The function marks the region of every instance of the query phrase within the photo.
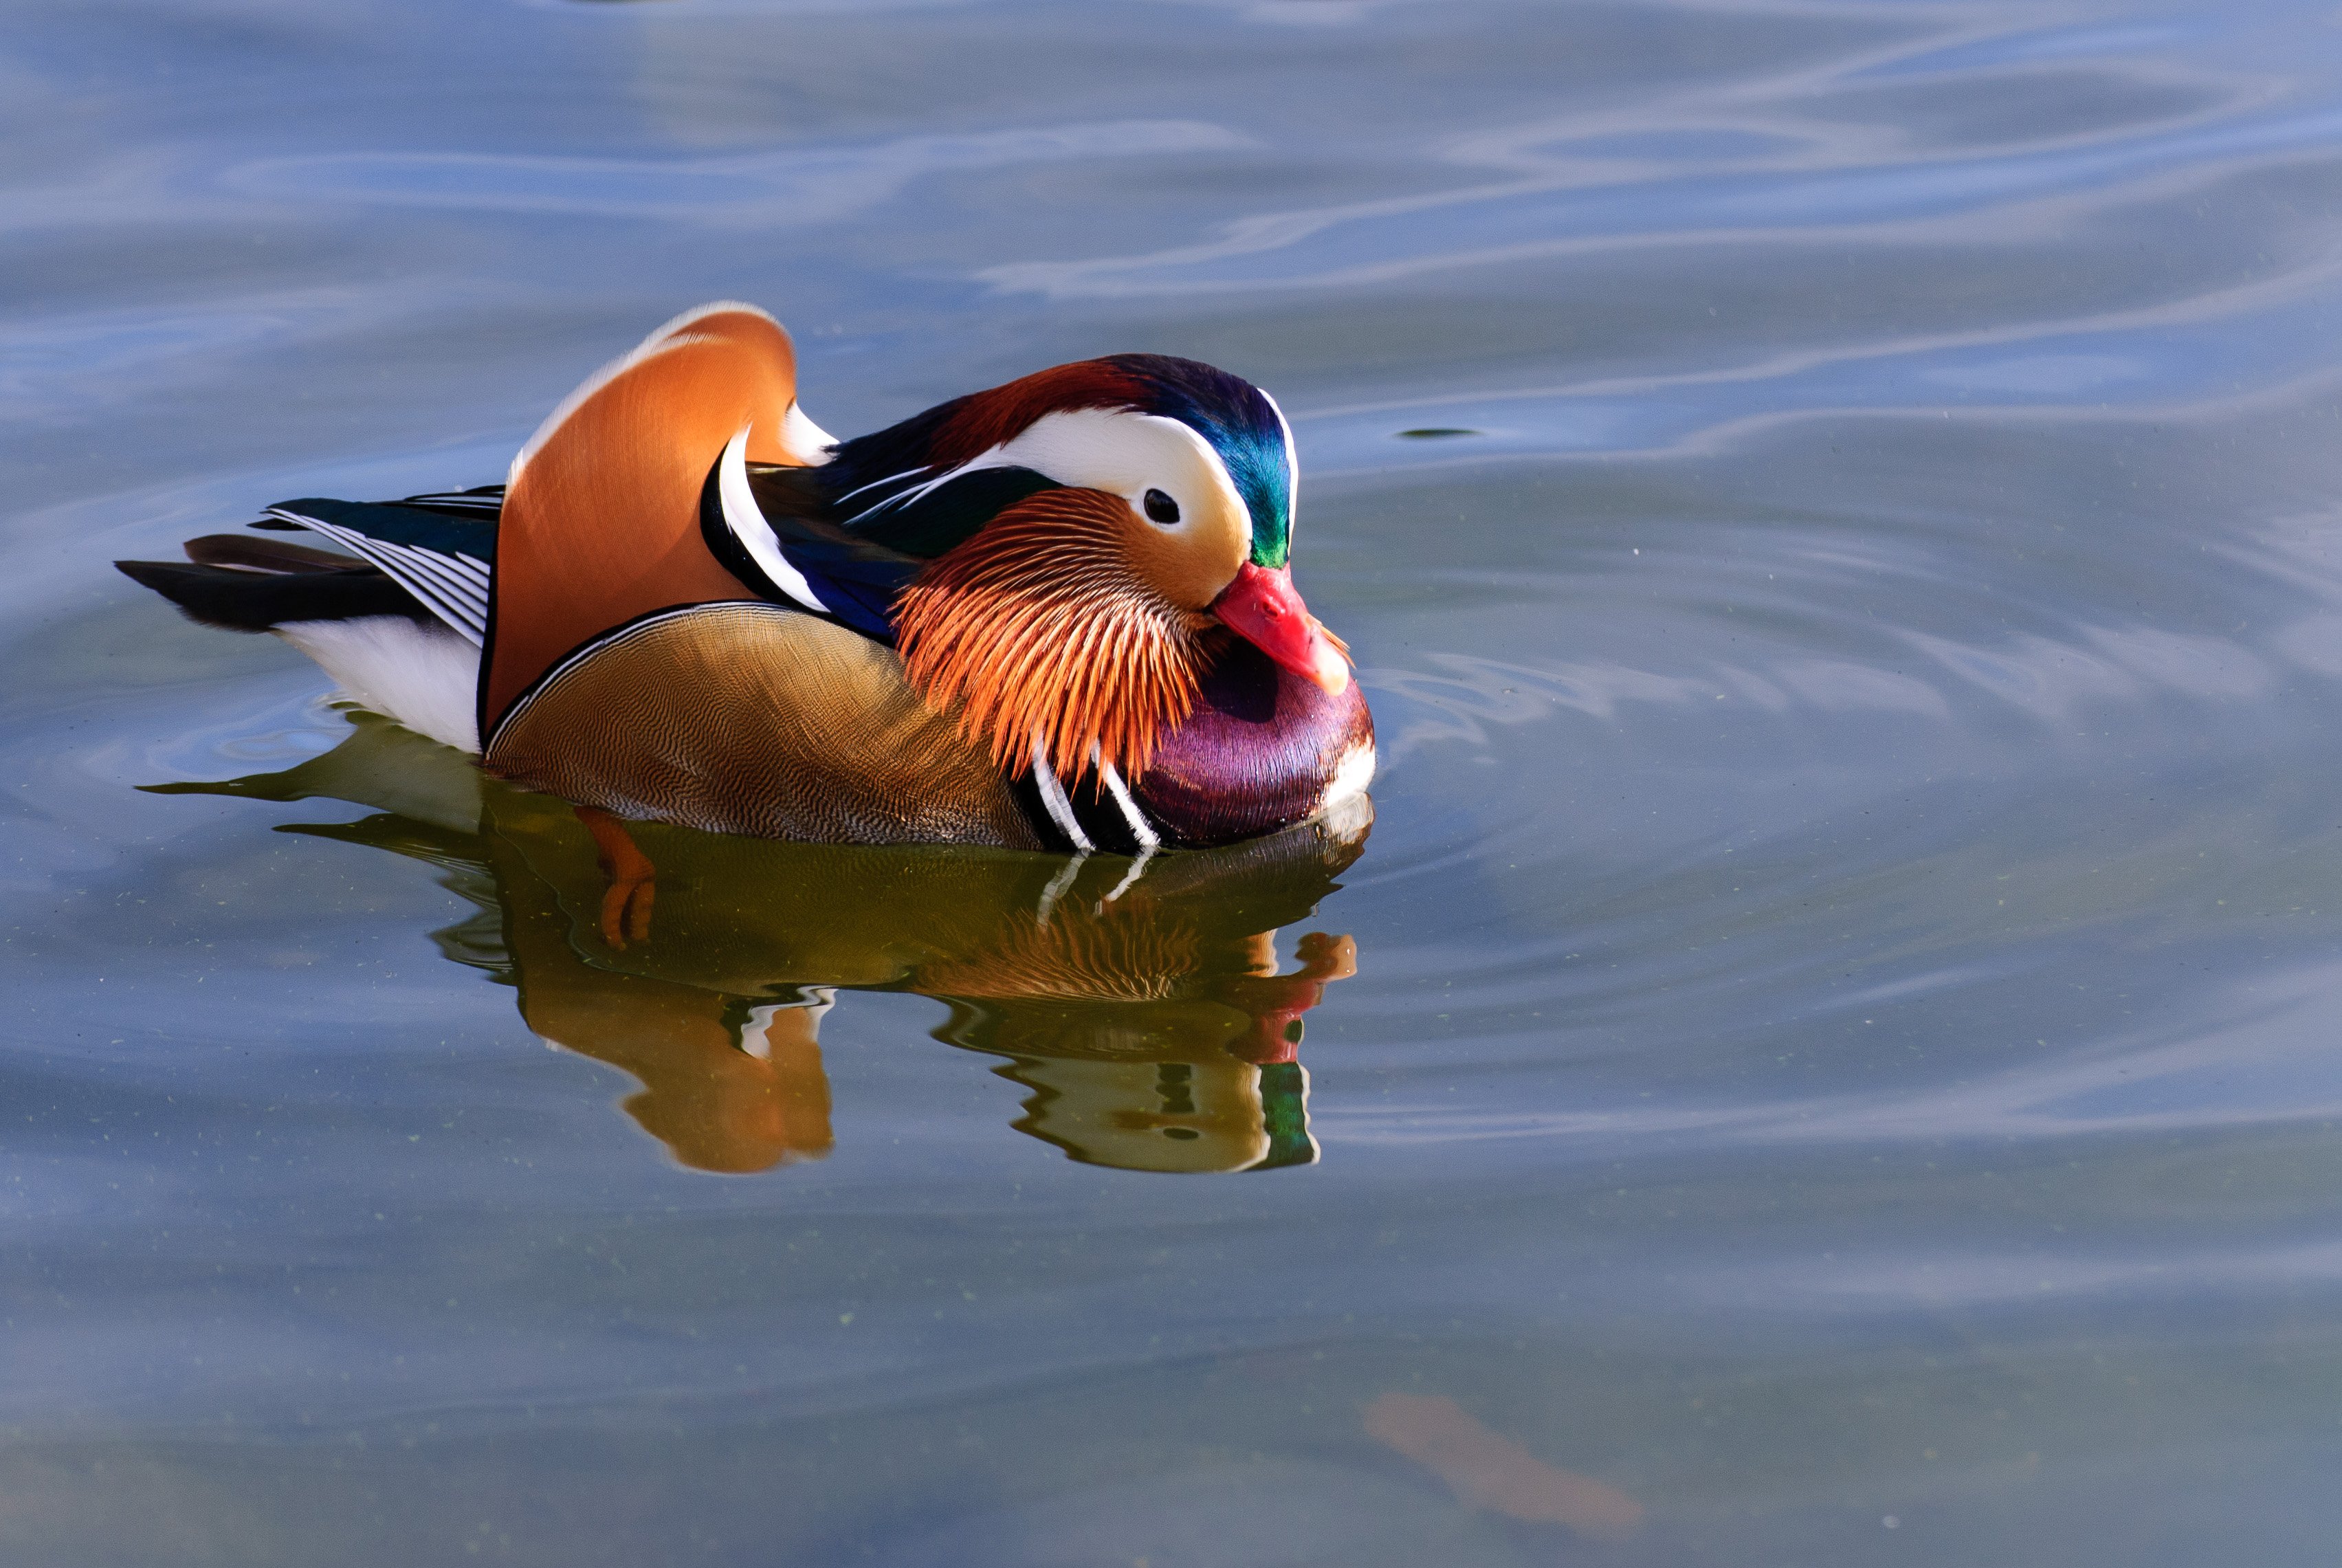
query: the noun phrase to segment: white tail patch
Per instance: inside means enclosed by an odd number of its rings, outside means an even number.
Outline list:
[[[481,751],[474,710],[481,656],[478,648],[451,627],[394,615],[340,620],[290,622],[273,628],[275,634],[313,659],[359,704],[443,744],[476,755]]]

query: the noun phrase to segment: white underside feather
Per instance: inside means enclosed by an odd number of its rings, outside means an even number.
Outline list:
[[[275,634],[319,664],[356,702],[433,740],[475,755],[481,751],[474,712],[481,651],[467,639],[442,623],[423,624],[406,616],[388,615],[352,619],[290,622],[273,628]]]

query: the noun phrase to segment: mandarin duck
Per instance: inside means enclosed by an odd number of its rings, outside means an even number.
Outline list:
[[[949,843],[1125,854],[1235,842],[1304,821],[1363,794],[1375,769],[1372,724],[1341,644],[1308,613],[1289,575],[1296,471],[1290,427],[1268,394],[1195,360],[1133,353],[1064,365],[946,403],[875,434],[836,442],[798,407],[793,344],[777,322],[754,306],[722,302],[679,315],[571,394],[518,453],[505,484],[371,504],[305,498],[269,508],[258,528],[312,531],[338,552],[239,534],[189,541],[187,563],[117,563],[204,624],[276,634],[314,658],[361,704],[476,758],[487,772],[599,813],[757,836],[864,844]]]

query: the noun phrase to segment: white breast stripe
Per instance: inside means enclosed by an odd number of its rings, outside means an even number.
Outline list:
[[[487,614],[489,566],[473,558],[375,539],[343,526],[281,508],[270,508],[267,514],[315,531],[349,549],[381,570],[414,595],[435,615],[475,646],[484,646]]]
[[[829,608],[819,600],[804,576],[783,554],[776,536],[756,504],[746,471],[745,446],[750,430],[745,425],[727,445],[719,463],[718,485],[719,497],[726,527],[772,584],[807,608],[826,614]]]
[[[1098,745],[1094,742],[1090,754],[1093,764],[1096,766],[1109,793],[1122,812],[1142,852],[1149,852],[1159,846],[1160,840],[1146,819],[1119,774],[1110,763],[1104,761]]]
[[[1079,852],[1088,854],[1096,848],[1083,830],[1072,809],[1068,796],[1048,760],[1040,732],[1036,730],[1033,740],[1032,761],[1037,787],[1044,804],[1053,821]]]

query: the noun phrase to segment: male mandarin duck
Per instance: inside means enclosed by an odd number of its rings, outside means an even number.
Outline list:
[[[506,485],[371,504],[303,499],[270,508],[261,528],[315,530],[351,555],[236,534],[191,540],[188,564],[125,561],[120,568],[206,624],[276,634],[314,658],[363,704],[478,758],[488,772],[614,815],[776,838],[1128,853],[1235,842],[1306,820],[1363,793],[1374,772],[1373,726],[1340,644],[1306,610],[1289,576],[1296,472],[1291,430],[1268,394],[1236,376],[1186,358],[1129,354],[1066,365],[946,403],[876,434],[835,442],[797,406],[794,347],[777,321],[753,306],[723,302],[680,315],[572,394],[515,457]]]

